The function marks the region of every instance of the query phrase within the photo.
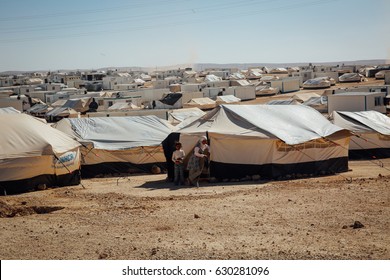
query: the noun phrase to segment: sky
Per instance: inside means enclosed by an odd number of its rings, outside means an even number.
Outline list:
[[[96,69],[106,67],[155,67],[181,64],[206,63],[310,63],[373,59],[390,59],[390,0],[384,0],[186,0],[77,0],[58,1],[52,0],[0,0],[0,71],[28,71],[70,69]]]

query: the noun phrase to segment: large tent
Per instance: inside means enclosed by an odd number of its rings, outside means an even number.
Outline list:
[[[333,123],[350,131],[353,133],[349,148],[349,157],[354,159],[363,158],[385,158],[390,157],[390,118],[381,113],[374,111],[347,112],[343,111],[334,111],[332,115]]]
[[[79,148],[80,144],[72,139],[67,135],[47,125],[31,116],[24,114],[0,114],[0,126],[1,130],[0,137],[0,186],[1,194],[22,192],[34,188],[39,185],[54,186],[77,185],[80,181],[80,155]]]
[[[221,105],[202,118],[170,135],[164,142],[164,147],[168,161],[174,141],[180,140],[187,155],[189,155],[200,136],[207,134],[210,142],[211,155],[210,170],[211,176],[218,178],[234,178],[238,179],[256,174],[266,178],[275,178],[291,174],[312,175],[348,171],[348,154],[349,132],[331,123],[317,111],[309,107],[301,105],[286,105],[282,107],[275,105]]]
[[[117,117],[77,118],[64,119],[57,123],[54,127],[70,135],[83,144],[82,153],[82,177],[91,177],[98,174],[111,173],[123,173],[145,171],[150,172],[151,165],[157,165],[165,168],[165,159],[161,143],[169,134],[173,131],[174,127],[164,120],[152,115],[152,116]]]

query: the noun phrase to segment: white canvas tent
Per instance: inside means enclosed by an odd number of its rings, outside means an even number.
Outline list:
[[[193,118],[199,118],[205,115],[206,113],[200,109],[195,107],[193,108],[186,108],[171,110],[167,112],[168,116],[168,120],[172,125],[176,125],[181,123],[189,119],[196,120]]]
[[[211,176],[218,178],[234,178],[238,179],[256,174],[266,178],[273,178],[287,175],[302,174],[311,175],[348,171],[348,154],[349,132],[331,123],[318,112],[310,107],[293,105],[278,106],[272,105],[221,105],[202,118],[170,135],[163,147],[168,149],[173,145],[172,141],[181,140],[186,153],[188,155],[200,136],[207,134],[210,142],[211,155],[210,170]]]
[[[192,108],[196,107],[203,110],[212,109],[216,107],[217,106],[216,101],[213,100],[207,97],[202,97],[204,98],[194,98],[192,99],[188,102],[183,104],[183,107],[186,108]]]
[[[140,109],[142,108],[137,106],[131,102],[117,102],[115,103],[106,110],[111,111],[123,111],[136,109]]]
[[[26,114],[0,114],[0,181],[0,189],[2,195],[4,190],[8,193],[13,193],[22,192],[35,187],[41,184],[46,184],[46,186],[56,186],[75,185],[79,184],[80,180],[79,167],[80,169],[80,155],[79,148],[80,144],[61,132]]]
[[[221,96],[217,96],[216,99],[216,103],[217,105],[226,104],[237,104],[241,102],[241,99],[233,95],[225,95]]]
[[[150,167],[155,164],[164,167],[165,163],[165,159],[161,143],[174,129],[168,122],[155,116],[148,116],[122,117],[108,117],[64,119],[57,123],[54,127],[66,133],[83,144],[82,153],[82,177],[91,177],[98,174],[111,173],[124,173],[144,171],[150,172]]]
[[[349,157],[354,159],[359,158],[385,158],[390,157],[390,118],[381,113],[374,111],[347,112],[345,111],[334,111],[332,115],[333,123],[352,132],[351,140],[349,148]]]

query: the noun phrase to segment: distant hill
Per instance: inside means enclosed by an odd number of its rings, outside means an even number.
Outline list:
[[[193,70],[200,71],[205,69],[214,68],[230,68],[247,69],[250,67],[262,67],[264,66],[269,68],[286,67],[292,67],[308,65],[310,62],[298,62],[296,63],[230,63],[226,64],[208,63],[182,64],[165,66],[147,67],[134,66],[124,67],[104,67],[96,69],[82,69],[78,68],[72,69],[43,70],[29,71],[8,71],[0,72],[0,75],[4,76],[11,75],[18,75],[27,73],[40,72],[58,72],[85,71],[98,70],[105,71],[109,69],[117,69],[121,71],[145,71],[143,72],[162,71],[172,69],[183,69],[189,67],[193,68]],[[331,62],[311,62],[314,65],[343,65],[341,64],[350,65],[378,65],[390,63],[384,59],[373,59],[371,60],[341,61]]]

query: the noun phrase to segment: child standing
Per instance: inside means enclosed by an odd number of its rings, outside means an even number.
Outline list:
[[[182,144],[178,141],[175,145],[176,150],[173,152],[172,156],[172,160],[174,163],[174,183],[176,186],[182,184],[184,185],[184,167],[183,162],[185,157],[185,153],[182,149]]]

